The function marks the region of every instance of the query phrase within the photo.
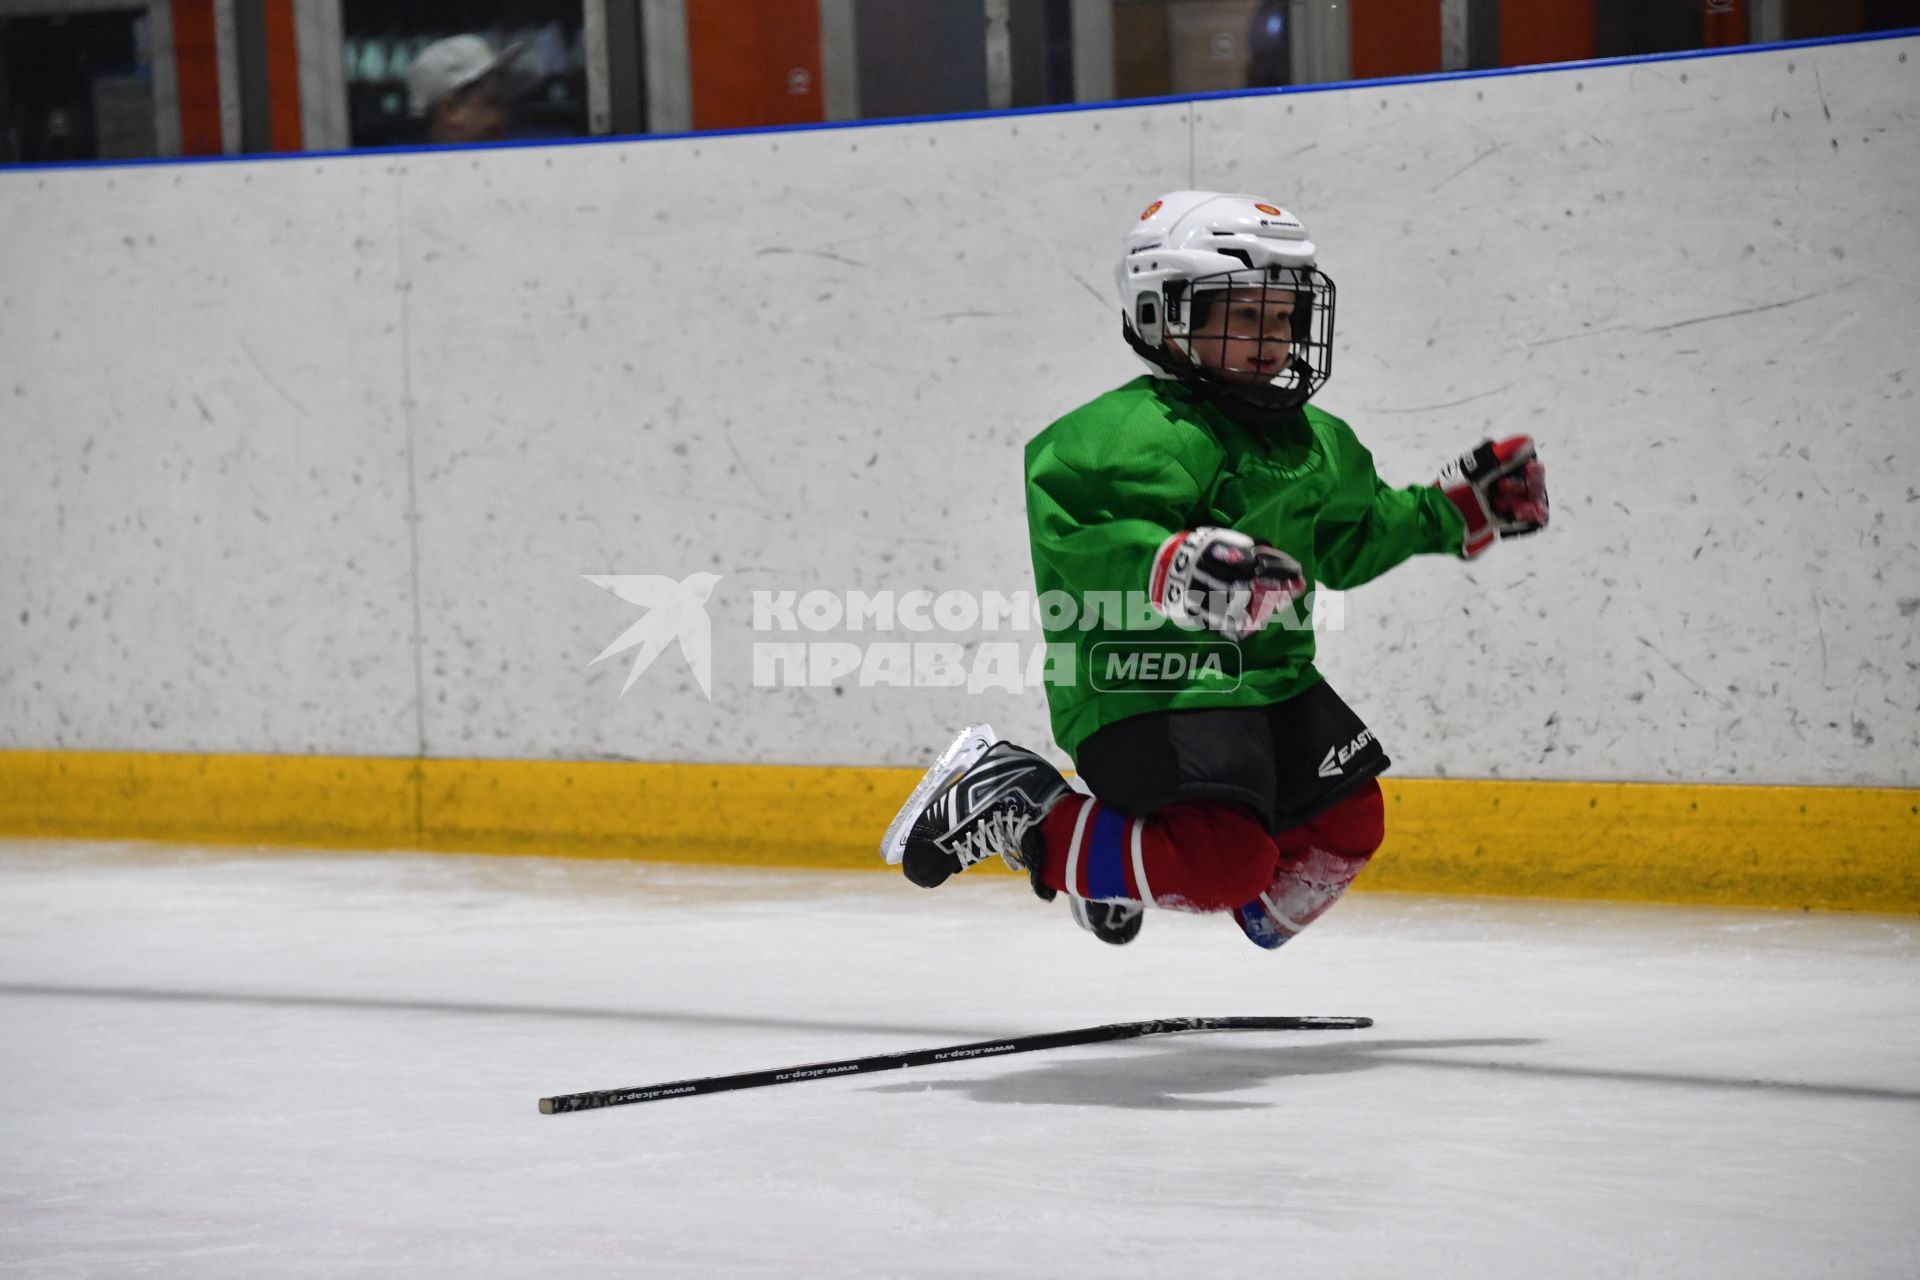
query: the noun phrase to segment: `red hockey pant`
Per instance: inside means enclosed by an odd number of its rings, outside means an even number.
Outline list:
[[[1131,818],[1082,795],[1067,796],[1042,820],[1046,851],[1041,877],[1049,887],[1091,900],[1135,900],[1169,908],[1203,912],[1232,910],[1262,895],[1285,897],[1290,887],[1307,882],[1334,890],[1312,915],[1317,916],[1361,870],[1384,837],[1384,806],[1378,784],[1371,781],[1307,823],[1270,835],[1251,811],[1232,802],[1205,800],[1171,804],[1140,818]]]

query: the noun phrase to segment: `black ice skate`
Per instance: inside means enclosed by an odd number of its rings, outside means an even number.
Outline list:
[[[1054,895],[1038,881],[1037,841],[1023,841],[1050,808],[1071,790],[1062,775],[1042,758],[1009,742],[996,741],[991,727],[980,724],[963,732],[928,772],[890,826],[881,850],[889,862],[901,864],[908,879],[926,888],[936,887],[955,874],[997,853],[1013,868],[1027,871],[1037,893],[1048,900]]]
[[[1070,896],[1069,904],[1072,917],[1077,924],[1103,942],[1113,945],[1126,945],[1139,935],[1144,918],[1144,907],[1140,903],[1128,901],[1092,901]]]

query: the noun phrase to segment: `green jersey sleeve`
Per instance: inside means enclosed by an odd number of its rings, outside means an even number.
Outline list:
[[[1342,501],[1330,504],[1328,515],[1315,526],[1316,576],[1329,587],[1345,589],[1363,585],[1419,553],[1460,553],[1464,531],[1463,517],[1440,490],[1432,486],[1389,487],[1377,474],[1371,454],[1344,423],[1326,418],[1323,439],[1336,464]]]

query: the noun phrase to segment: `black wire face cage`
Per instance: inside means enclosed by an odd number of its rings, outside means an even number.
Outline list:
[[[1165,293],[1166,348],[1185,358],[1173,370],[1183,379],[1265,409],[1293,409],[1305,404],[1327,381],[1331,375],[1335,288],[1331,279],[1316,268],[1272,266],[1231,271],[1167,285]]]

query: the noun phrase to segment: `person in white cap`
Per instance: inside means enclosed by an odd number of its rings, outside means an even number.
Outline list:
[[[516,43],[497,53],[483,37],[464,33],[439,40],[423,49],[406,71],[410,113],[417,119],[424,119],[429,142],[452,144],[498,141],[507,137],[509,114],[503,84],[504,70],[523,49]]]

